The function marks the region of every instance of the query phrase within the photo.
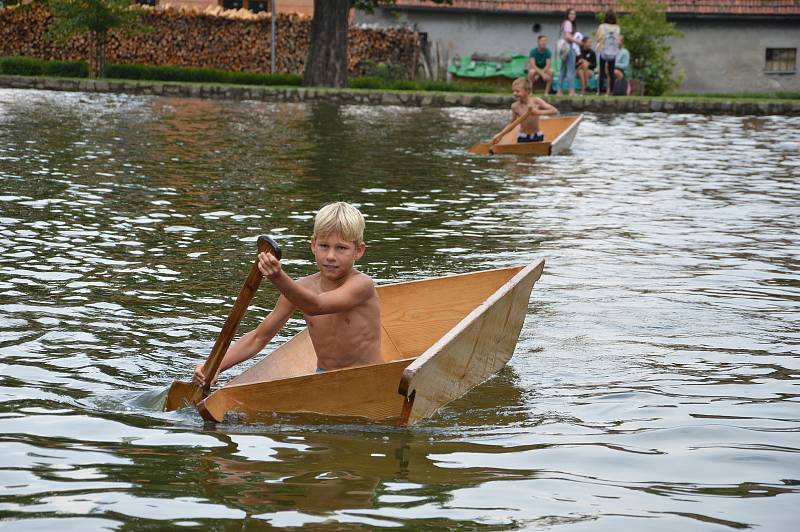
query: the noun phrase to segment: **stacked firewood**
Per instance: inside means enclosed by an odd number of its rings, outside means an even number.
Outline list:
[[[368,75],[371,64],[376,63],[385,63],[395,65],[404,65],[407,78],[414,78],[418,61],[421,60],[421,51],[417,34],[408,28],[366,28],[352,27],[348,33],[349,73],[356,75]]]
[[[216,5],[199,12],[169,7],[163,9],[141,8],[144,30],[130,33],[112,31],[109,36],[106,63],[129,63],[218,68],[231,71],[269,72],[271,68],[271,15],[267,13],[254,14],[246,10],[223,10]],[[88,60],[93,48],[89,34],[78,35],[62,43],[46,39],[44,35],[52,16],[44,4],[30,4],[23,7],[0,9],[0,56],[26,56],[44,59],[73,60]],[[349,31],[349,72],[354,75],[367,74],[371,64],[384,63],[403,66],[410,78],[414,76],[419,48],[417,34],[408,28],[388,28],[384,29],[351,27]],[[302,74],[309,50],[311,19],[307,16],[279,14],[276,19],[276,68],[278,72]]]

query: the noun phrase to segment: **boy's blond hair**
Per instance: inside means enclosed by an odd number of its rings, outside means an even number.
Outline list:
[[[522,77],[515,79],[512,83],[512,88],[516,87],[517,86],[522,85],[522,87],[526,92],[530,93],[531,89],[530,83],[528,79],[524,77]]]
[[[336,202],[325,205],[321,208],[315,218],[313,238],[323,237],[328,236],[333,234],[337,234],[344,240],[355,242],[358,245],[364,242],[363,237],[365,223],[363,215],[358,209],[346,202]]]

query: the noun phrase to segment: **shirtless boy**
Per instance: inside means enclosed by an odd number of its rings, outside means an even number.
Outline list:
[[[370,277],[354,268],[354,263],[363,256],[366,248],[363,238],[364,218],[356,208],[344,202],[325,205],[316,215],[311,245],[319,272],[295,281],[283,271],[279,260],[269,253],[258,254],[259,269],[281,292],[274,309],[256,328],[243,336],[228,349],[220,365],[220,372],[250,358],[262,350],[284,325],[297,309],[303,313],[317,356],[317,372],[382,362],[380,336],[380,308],[376,288]],[[200,363],[195,370],[193,380],[199,385],[204,385],[206,380]]]
[[[515,101],[511,106],[512,116],[512,121],[524,114],[530,107],[532,114],[528,116],[521,122],[517,141],[518,143],[529,142],[539,142],[544,140],[544,134],[539,128],[539,116],[544,115],[557,114],[558,110],[553,106],[542,99],[538,97],[530,96],[530,86],[527,78],[517,78],[512,84],[512,91]]]

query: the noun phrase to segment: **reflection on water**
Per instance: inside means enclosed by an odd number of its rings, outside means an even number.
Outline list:
[[[784,117],[717,117],[653,114],[587,116],[570,154],[540,159],[471,156],[464,148],[503,126],[507,112],[462,109],[418,109],[217,101],[0,90],[0,517],[0,528],[94,530],[139,527],[262,527],[489,529],[541,528],[662,530],[748,528],[790,530],[800,479],[797,401],[798,359],[800,119]],[[286,416],[259,425],[204,425],[194,411],[164,413],[153,410],[165,388],[206,356],[251,263],[255,235],[270,232],[284,248],[286,268],[296,277],[314,271],[307,244],[314,213],[323,202],[341,199],[357,203],[367,216],[368,250],[361,267],[380,282],[468,271],[547,258],[515,356],[498,376],[409,431],[373,423]],[[267,284],[260,291],[242,327],[252,328],[276,300],[276,291]],[[273,346],[303,327],[295,318]]]

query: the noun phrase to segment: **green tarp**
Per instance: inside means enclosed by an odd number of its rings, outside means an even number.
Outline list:
[[[449,65],[448,70],[451,74],[465,78],[474,78],[478,79],[502,76],[506,77],[512,80],[516,78],[525,76],[528,59],[526,55],[519,54],[499,58],[482,60],[480,59],[474,59],[469,55],[462,55],[456,60]]]

